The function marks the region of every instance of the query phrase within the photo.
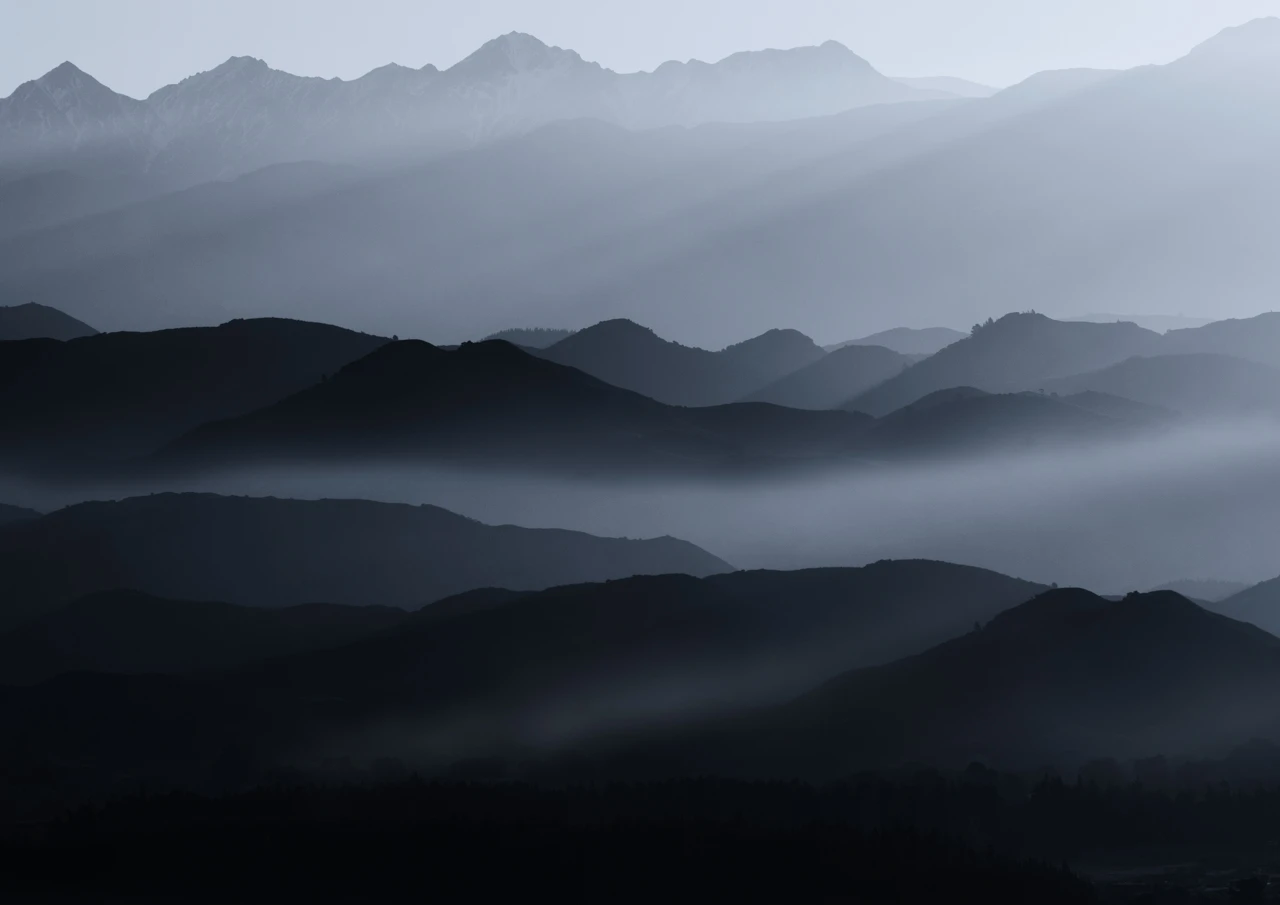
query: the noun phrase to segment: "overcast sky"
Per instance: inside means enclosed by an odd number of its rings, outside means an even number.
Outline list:
[[[236,55],[252,55],[295,74],[352,78],[385,63],[449,66],[492,37],[512,30],[528,32],[619,71],[650,69],[668,59],[716,60],[737,50],[797,46],[838,39],[890,76],[953,75],[1003,87],[1042,69],[1077,67],[1119,68],[1174,59],[1221,28],[1280,11],[1280,0],[0,0],[0,96],[68,59],[118,91],[137,97]]]

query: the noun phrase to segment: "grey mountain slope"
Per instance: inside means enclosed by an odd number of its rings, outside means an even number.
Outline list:
[[[629,389],[670,405],[707,406],[739,401],[746,394],[823,358],[825,353],[808,338],[794,331],[775,330],[717,352],[685,346],[659,338],[654,332],[627,320],[613,320],[581,330],[540,352],[541,357],[585,372],[614,385]]]
[[[583,160],[617,171],[616,158],[585,153],[519,170],[500,164],[522,184],[562,187],[495,212],[488,199],[506,187],[490,173],[470,208],[441,188],[395,195],[391,207],[347,195],[330,208],[300,206],[269,226],[261,220],[216,242],[158,249],[142,269],[125,260],[40,281],[4,281],[0,299],[40,299],[107,328],[147,325],[176,298],[203,311],[230,298],[283,314],[304,304],[328,318],[354,295],[377,299],[362,327],[388,333],[430,333],[442,341],[484,334],[522,319],[580,327],[607,317],[632,317],[681,340],[713,347],[734,337],[712,306],[731,297],[738,336],[776,325],[781,305],[788,304],[787,322],[811,335],[847,335],[855,322],[871,329],[908,322],[961,325],[1032,304],[1047,310],[1190,310],[1211,293],[1249,307],[1280,283],[1269,249],[1280,230],[1280,183],[1273,162],[1280,148],[1280,127],[1260,112],[1276,105],[1273,57],[1259,51],[1243,57],[1213,50],[1220,42],[1241,43],[1228,34],[1176,63],[1105,76],[1048,74],[985,99],[966,101],[791,170],[730,167],[705,190],[686,168],[675,178],[650,169],[639,179],[600,178]],[[1250,45],[1269,46],[1271,28],[1264,21],[1246,29]],[[108,318],[81,309],[93,286]],[[459,236],[409,246],[402,235]],[[612,153],[643,157],[619,137]],[[217,248],[226,267],[199,265]],[[283,293],[271,276],[290,275]]]
[[[123,238],[141,233],[133,221],[154,215],[155,204],[0,245],[0,298],[59,300],[74,313],[94,317],[110,330],[207,323],[229,312],[254,316],[295,312],[346,324],[359,317],[368,330],[462,340],[536,317],[541,295],[598,281],[636,259],[651,256],[653,243],[677,249],[705,226],[697,218],[686,221],[679,213],[699,205],[753,207],[780,199],[750,191],[763,178],[807,161],[822,159],[950,107],[927,102],[870,107],[817,121],[659,130],[640,134],[585,121],[552,125],[534,133],[314,197],[289,198],[273,182],[291,171],[278,169],[252,177],[259,197],[282,201],[274,207],[248,196],[254,206],[220,228],[204,208],[231,209],[237,185],[213,185],[160,203],[169,231],[156,242],[119,247]],[[585,327],[608,314],[600,311],[563,323],[571,327]],[[353,312],[351,293],[379,301]],[[75,249],[79,264],[61,261],[67,247]],[[38,273],[41,262],[60,262],[55,272]],[[422,286],[438,301],[424,305]]]
[[[8,341],[43,338],[65,340],[94,335],[98,332],[88,325],[56,309],[32,303],[10,306],[0,306],[0,341]]]
[[[831,352],[811,364],[803,367],[744,397],[743,401],[765,402],[800,409],[833,409],[851,397],[901,372],[909,364],[906,357],[890,349],[872,345],[850,345]]]
[[[1221,320],[1195,328],[1170,330],[1165,335],[1162,349],[1169,353],[1209,353],[1236,356],[1280,368],[1280,313],[1268,312],[1251,318]]]
[[[859,314],[877,313],[886,327],[904,319],[902,303],[914,321],[978,320],[993,311],[1021,308],[1030,300],[1047,310],[1143,303],[1159,310],[1193,306],[1225,285],[1234,298],[1267,297],[1280,283],[1273,259],[1258,249],[1280,234],[1279,178],[1270,162],[1280,148],[1280,132],[1272,121],[1244,112],[1265,109],[1276,101],[1272,62],[1235,63],[1196,54],[1173,64],[1122,73],[955,139],[814,202],[705,234],[701,243],[581,298],[581,304],[606,304],[621,312],[645,302],[656,328],[688,335],[707,320],[700,299],[733,297],[740,322],[758,322],[781,296],[802,299],[792,322],[816,336],[840,329],[850,299],[865,300]]]
[[[959,97],[978,98],[988,97],[998,92],[999,89],[960,78],[943,76],[932,77],[900,77],[895,80],[910,87],[920,90],[933,91],[939,91]]]
[[[897,327],[861,338],[825,347],[828,352],[851,345],[878,346],[888,348],[905,355],[931,355],[966,336],[963,332],[944,327],[924,328],[913,328]]]
[[[645,540],[601,538],[579,532],[486,525],[433,506],[411,506],[352,500],[309,501],[188,494],[158,494],[112,502],[85,503],[0,529],[1,626],[13,626],[85,594],[124,587],[165,598],[224,601],[248,606],[280,607],[319,602],[416,608],[451,594],[494,585],[523,590],[641,574],[682,573],[705,575],[731,570],[730,566],[694,545],[668,537]]]
[[[1156,349],[1161,336],[1131,324],[1062,323],[1035,313],[1010,314],[942,350],[882,384],[848,401],[844,407],[878,416],[910,404],[930,393],[958,386],[970,386],[993,394],[1042,389],[1047,380],[1105,366]]]
[[[1249,589],[1249,585],[1237,582],[1208,579],[1181,579],[1165,583],[1150,590],[1169,590],[1193,600],[1200,600],[1211,604],[1215,604]]]
[[[1045,381],[1045,389],[1065,395],[1087,391],[1102,392],[1189,415],[1209,415],[1226,416],[1242,414],[1280,413],[1280,370],[1227,355],[1203,353],[1136,357],[1099,371]]]
[[[869,434],[868,447],[896,456],[951,456],[974,451],[1024,450],[1033,447],[1073,447],[1099,440],[1118,438],[1147,426],[1147,420],[1125,411],[1103,413],[1095,406],[1075,404],[1070,398],[1062,399],[1031,392],[992,394],[970,387],[962,386],[934,392],[875,421]]]
[[[1267,631],[1274,632],[1280,631],[1280,577],[1262,582],[1216,602],[1214,609],[1230,617],[1254,624]]]

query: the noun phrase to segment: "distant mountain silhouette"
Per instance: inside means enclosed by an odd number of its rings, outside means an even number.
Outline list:
[[[6,504],[0,504],[0,524],[5,524],[10,522],[23,521],[40,517],[41,513],[33,510]]]
[[[974,334],[947,347],[880,385],[850,400],[844,407],[879,416],[912,403],[930,393],[955,387],[973,387],[993,394],[1042,389],[1049,378],[1063,377],[1107,366],[1135,355],[1151,353],[1161,341],[1159,335],[1128,324],[1061,323],[1035,313],[1011,314],[975,329]]]
[[[134,591],[103,591],[78,600],[0,635],[0,685],[34,684],[66,672],[83,671],[106,673],[159,673],[178,674],[229,669],[264,659],[344,645],[400,624],[408,616],[403,610],[377,606],[360,607],[316,604],[274,609],[260,609],[216,603],[164,600]]]
[[[804,335],[792,330],[775,330],[715,353],[660,339],[653,331],[627,320],[612,320],[581,330],[547,349],[542,357],[576,368],[617,386],[629,389],[671,405],[708,406],[732,402],[822,358],[824,352]]]
[[[575,331],[565,329],[543,328],[513,328],[494,333],[484,337],[484,341],[493,340],[503,340],[525,348],[544,349],[572,335]]]
[[[1160,350],[1167,354],[1209,353],[1233,356],[1280,368],[1280,313],[1271,312],[1245,319],[1232,319],[1214,322],[1201,327],[1167,331]]]
[[[975,760],[1008,767],[1080,764],[1097,757],[1132,758],[1157,752],[1204,754],[1269,735],[1277,725],[1276,693],[1280,690],[1280,640],[1250,625],[1207,612],[1174,592],[1134,594],[1113,602],[1081,590],[1054,590],[1002,614],[973,632],[926,652],[886,666],[853,671],[790,704],[734,728],[717,754],[702,746],[703,765],[722,755],[739,769],[779,775],[837,776],[854,770],[914,763],[960,766]]]
[[[1034,445],[1067,445],[1122,436],[1148,422],[1098,413],[1094,408],[1074,404],[1070,399],[1061,399],[1038,393],[989,394],[971,387],[959,387],[933,393],[876,421],[867,440],[872,449],[904,453],[943,455],[982,448],[1011,451]]]
[[[1196,579],[1182,579],[1165,583],[1150,590],[1155,591],[1171,591],[1193,600],[1209,603],[1216,603],[1246,591],[1250,586],[1242,583],[1229,581]],[[1276,624],[1280,627],[1280,619]]]
[[[937,327],[920,329],[906,328],[895,328],[858,339],[826,347],[829,352],[852,345],[865,346],[880,346],[891,349],[905,355],[931,355],[951,344],[965,338],[965,333],[948,328]]]
[[[1201,327],[1214,322],[1214,318],[1192,317],[1183,315],[1155,314],[1133,314],[1092,313],[1071,317],[1063,317],[1057,318],[1068,322],[1083,321],[1102,323],[1130,322],[1144,328],[1160,333],[1165,333],[1172,330]]]
[[[1160,355],[1132,358],[1098,371],[1045,381],[1045,389],[1063,394],[1091,391],[1105,393],[1191,415],[1231,415],[1249,413],[1280,413],[1280,369],[1222,354],[1199,353]]]
[[[0,306],[0,341],[23,340],[41,338],[67,340],[97,334],[96,330],[56,309],[33,303],[14,306]]]
[[[743,401],[766,402],[794,408],[819,410],[836,408],[852,397],[899,373],[908,366],[909,360],[901,354],[884,347],[864,345],[848,345],[831,352],[811,364],[801,368],[746,396]]]
[[[466,343],[451,352],[417,340],[392,343],[342,369],[331,379],[253,414],[206,425],[188,434],[164,453],[163,460],[186,466],[206,466],[253,459],[356,458],[465,459],[471,463],[588,468],[684,469],[733,464],[748,465],[852,454],[870,419],[841,412],[802,412],[766,405],[736,405],[690,409],[671,407],[500,341]],[[661,362],[651,362],[646,369],[661,374]]]
[[[0,457],[41,460],[50,455],[89,461],[117,459],[145,454],[203,422],[249,412],[301,390],[384,344],[387,340],[326,325],[274,319],[231,321],[218,327],[166,330],[149,333],[109,333],[77,339],[58,345],[5,344],[17,348],[22,363],[9,372],[0,364]]]
[[[1257,584],[1215,602],[1215,609],[1230,617],[1254,624],[1267,631],[1274,633],[1280,631],[1280,577]]]
[[[695,546],[675,539],[631,540],[600,538],[578,532],[485,525],[436,507],[339,500],[310,501],[189,494],[161,494],[118,501],[86,503],[59,510],[39,519],[11,523],[0,530],[0,625],[11,626],[92,592],[124,588],[178,600],[219,600],[242,605],[277,608],[317,602],[414,608],[465,590],[496,585],[519,590],[639,574],[683,572],[702,575],[728,570],[732,567]]]

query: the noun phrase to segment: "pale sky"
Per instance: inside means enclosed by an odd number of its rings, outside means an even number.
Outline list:
[[[239,54],[262,58],[275,68],[299,74],[351,78],[391,61],[416,68],[431,62],[444,69],[499,33],[522,30],[619,71],[649,70],[667,59],[719,59],[737,50],[797,46],[838,39],[889,76],[952,75],[1003,87],[1039,70],[1075,67],[1123,68],[1174,59],[1224,27],[1267,15],[1280,15],[1280,0],[446,0],[0,0],[0,97],[68,59],[119,92],[138,97]]]

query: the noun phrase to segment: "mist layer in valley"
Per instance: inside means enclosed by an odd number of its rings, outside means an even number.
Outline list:
[[[309,465],[243,470],[165,480],[162,488],[137,482],[110,485],[42,484],[12,477],[0,478],[0,498],[43,511],[86,500],[118,498],[163,489],[296,498],[353,498],[438,505],[491,524],[565,528],[611,537],[677,536],[688,540],[741,568],[790,569],[864,563],[884,558],[922,557],[979,566],[1045,583],[1085,586],[1104,592],[1148,588],[1183,578],[1256,582],[1276,576],[1274,539],[1280,532],[1280,425],[1269,419],[1194,423],[1141,439],[1054,451],[1004,452],[909,464],[859,464],[773,477],[716,480],[575,478],[425,466],[326,468]]]

